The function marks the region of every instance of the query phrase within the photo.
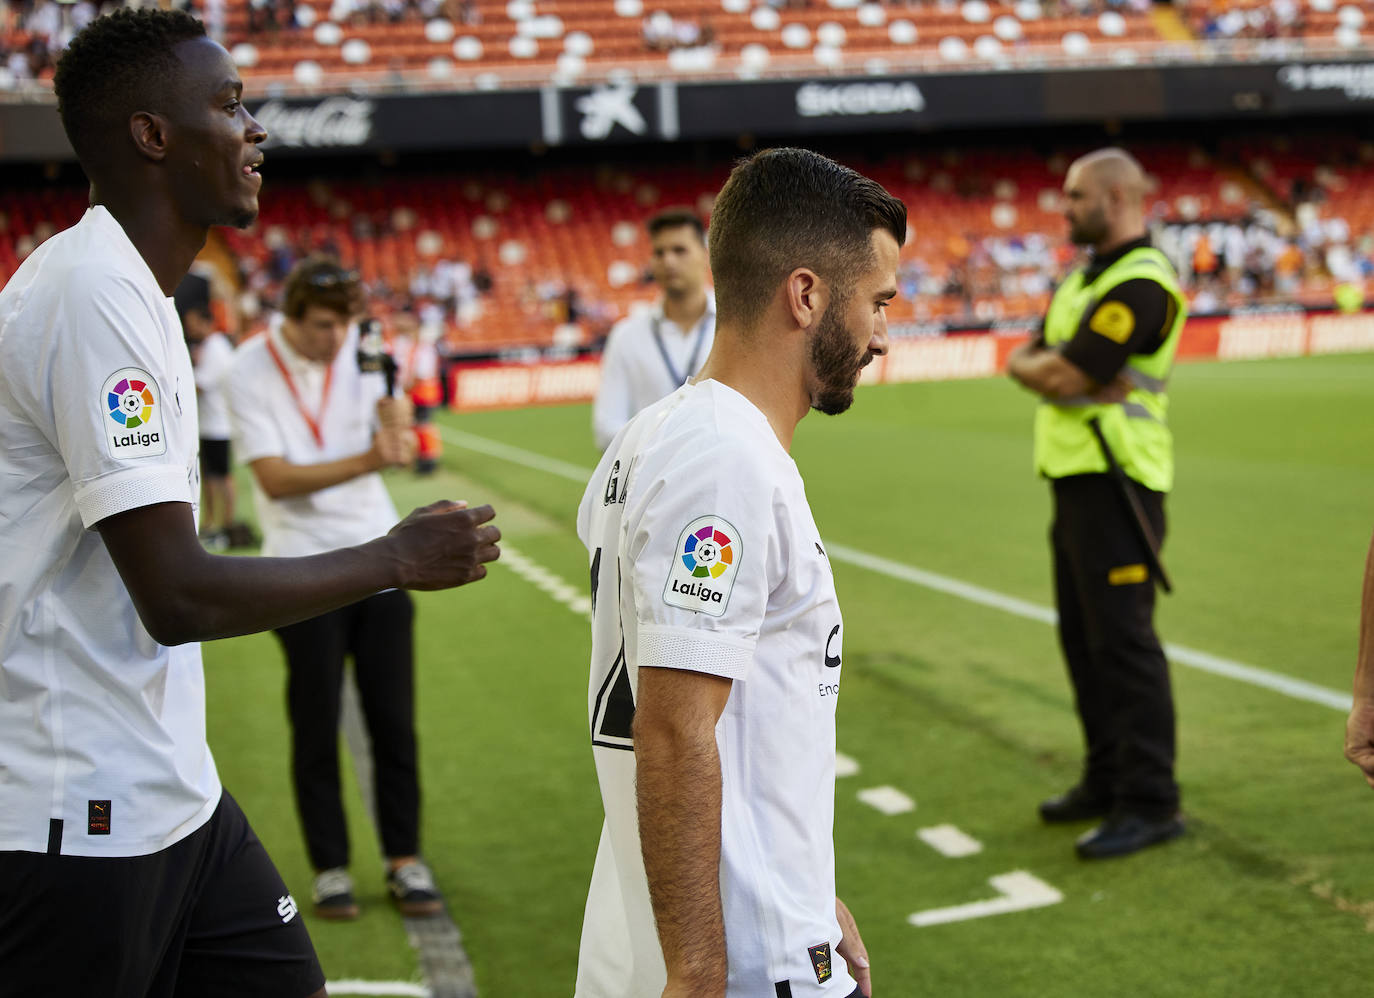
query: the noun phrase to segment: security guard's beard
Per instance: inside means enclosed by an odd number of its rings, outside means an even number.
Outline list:
[[[1079,221],[1071,223],[1070,240],[1073,244],[1080,246],[1095,246],[1106,237],[1108,229],[1105,214],[1100,208]]]
[[[826,414],[834,415],[845,411],[853,404],[854,392],[862,369],[873,357],[867,350],[855,346],[852,335],[841,318],[847,302],[832,300],[822,317],[810,344],[810,361],[816,384],[812,394],[811,407]]]

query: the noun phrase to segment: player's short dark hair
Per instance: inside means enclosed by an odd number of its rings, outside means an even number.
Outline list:
[[[363,310],[364,298],[360,280],[356,273],[345,269],[332,257],[317,255],[305,259],[296,264],[287,276],[283,291],[283,312],[289,319],[300,320],[311,306],[321,307],[349,317],[360,314]]]
[[[705,242],[706,227],[697,213],[688,208],[676,207],[663,210],[648,219],[644,225],[651,239],[666,230],[684,227],[692,228],[700,241]]]
[[[205,36],[204,24],[185,11],[150,8],[124,8],[95,19],[74,36],[55,67],[54,89],[63,126],[79,160],[87,171],[109,153],[104,144],[112,129],[124,125],[137,111],[158,109],[175,93],[183,68],[173,49],[177,43]]]
[[[768,149],[738,163],[716,199],[709,229],[709,249],[719,321],[736,322],[747,328],[756,323],[786,276],[799,266],[812,269],[832,286],[837,301],[846,300],[851,282],[873,262],[872,231],[888,231],[901,246],[906,238],[907,207],[876,182],[820,154],[801,148]]]

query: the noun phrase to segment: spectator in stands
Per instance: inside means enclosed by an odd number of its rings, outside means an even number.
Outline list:
[[[699,217],[688,209],[670,209],[651,217],[646,224],[652,248],[651,271],[663,295],[653,309],[625,318],[611,329],[602,355],[601,382],[593,407],[593,429],[597,446],[604,450],[618,431],[640,410],[682,386],[696,372],[709,353],[714,339],[715,319],[714,299],[707,289],[708,265],[704,227]]]
[[[357,277],[327,258],[311,257],[296,265],[286,281],[282,314],[267,334],[244,345],[234,358],[228,393],[237,450],[253,472],[255,498],[264,535],[263,556],[301,556],[358,543],[390,528],[398,517],[378,471],[408,464],[415,454],[409,402],[389,395],[381,372],[362,370],[358,356],[362,288]],[[439,893],[427,866],[419,859],[419,784],[413,716],[413,607],[407,593],[391,588],[344,607],[276,630],[288,664],[287,700],[292,732],[292,770],[296,801],[315,878],[311,895],[318,916],[346,920],[357,916],[338,760],[340,711],[346,658],[351,657],[372,748],[376,813],[390,893],[405,916],[435,915],[442,909]]]

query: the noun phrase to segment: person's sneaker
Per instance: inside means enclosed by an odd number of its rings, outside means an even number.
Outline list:
[[[348,920],[356,918],[360,912],[353,893],[353,880],[345,868],[333,868],[320,872],[314,879],[312,890],[312,899],[316,915],[323,918],[335,920]]]
[[[430,869],[422,862],[416,859],[387,873],[387,887],[401,914],[407,917],[429,917],[439,914],[444,906]]]

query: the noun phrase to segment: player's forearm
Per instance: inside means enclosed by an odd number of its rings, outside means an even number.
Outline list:
[[[721,801],[721,772],[713,725],[689,731],[643,726],[635,719],[636,787],[641,843],[651,900],[670,985],[700,998],[724,996],[727,976],[726,948],[719,884]]]
[[[130,593],[144,626],[158,643],[170,645],[239,635],[284,626],[357,601],[385,589],[405,585],[404,570],[388,537],[358,546],[303,558],[248,558],[210,555],[197,540],[188,504],[167,503],[133,510],[102,521],[97,527]]]
[[[1360,634],[1354,683],[1355,700],[1374,705],[1374,540],[1372,540],[1366,563],[1361,608]]]
[[[306,495],[340,484],[381,469],[386,465],[374,447],[366,451],[342,459],[314,464],[296,464],[279,457],[259,459],[251,464],[252,471],[264,492],[272,499],[283,499]]]

